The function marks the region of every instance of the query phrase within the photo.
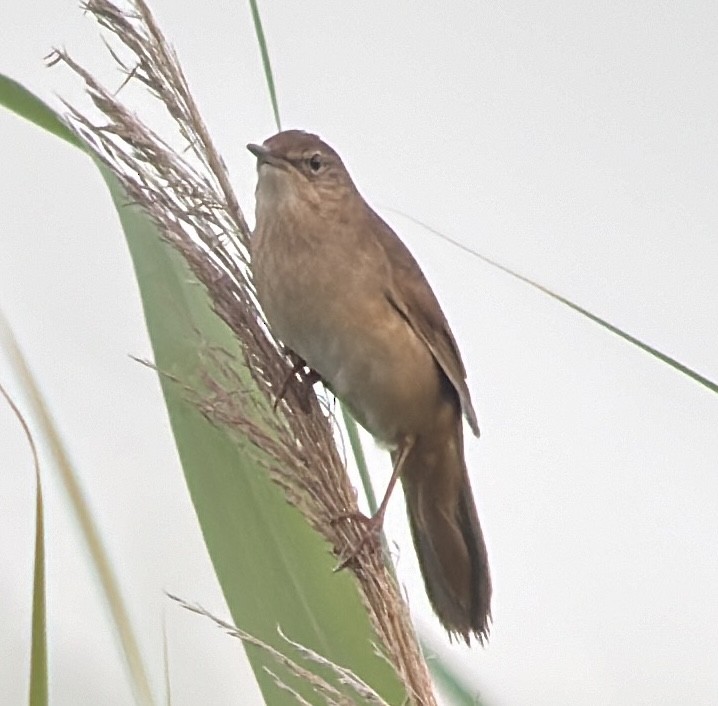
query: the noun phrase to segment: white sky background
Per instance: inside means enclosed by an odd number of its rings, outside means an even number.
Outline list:
[[[482,430],[482,440],[468,439],[467,458],[490,553],[495,588],[493,632],[487,649],[452,647],[428,608],[398,493],[386,527],[401,548],[399,568],[420,626],[496,706],[708,704],[718,703],[718,396],[563,307],[471,258],[382,207],[402,210],[558,291],[711,378],[718,379],[718,130],[718,4],[524,2],[500,10],[495,3],[340,3],[326,2],[261,4],[284,125],[314,130],[338,148],[360,188],[413,250],[444,307],[464,356]],[[0,302],[33,366],[69,446],[121,580],[158,688],[161,683],[161,615],[166,613],[175,704],[254,704],[255,687],[237,645],[203,620],[167,604],[165,588],[226,616],[176,458],[156,379],[127,355],[151,355],[129,257],[109,196],[94,167],[78,151],[4,111],[0,111]],[[153,1],[160,23],[176,48],[250,220],[253,212],[254,161],[243,145],[269,137],[274,128],[247,3]],[[63,492],[45,468],[51,697],[56,704],[127,704],[131,698],[101,598]],[[34,497],[30,456],[13,416],[0,404],[0,703],[17,704],[26,698]],[[82,97],[69,71],[43,68],[42,57],[59,44],[118,86],[94,24],[71,2],[10,0],[3,5],[0,69],[58,107],[55,93],[77,100]],[[386,454],[370,451],[380,491],[390,467]],[[17,395],[21,393],[0,357],[0,380]]]

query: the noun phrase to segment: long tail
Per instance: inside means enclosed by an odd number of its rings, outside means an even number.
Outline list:
[[[459,416],[448,434],[435,434],[430,438],[419,438],[404,462],[402,480],[413,539],[429,599],[438,617],[449,633],[456,633],[469,643],[472,632],[482,644],[488,638],[492,587],[488,564],[488,556],[473,497],[464,458],[461,420]]]

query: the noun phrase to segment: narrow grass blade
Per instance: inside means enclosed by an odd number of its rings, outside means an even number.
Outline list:
[[[31,653],[29,691],[29,706],[45,706],[48,702],[48,679],[46,615],[45,557],[44,534],[44,512],[39,460],[35,443],[26,420],[15,403],[1,384],[0,393],[6,400],[19,422],[27,439],[32,455],[36,479],[36,524],[33,581],[33,591],[31,633]]]
[[[342,403],[341,407],[342,415],[352,451],[358,470],[370,511],[373,516],[377,511],[378,505],[372,484],[357,424],[345,406]]]
[[[86,501],[74,468],[49,411],[45,404],[36,382],[16,341],[2,314],[0,314],[0,338],[18,378],[22,384],[29,401],[31,410],[46,441],[69,497],[74,514],[78,521],[103,589],[119,637],[137,701],[145,706],[154,703],[147,675],[136,638],[120,592],[117,580]]]
[[[32,629],[32,641],[29,704],[33,706],[43,706],[48,703],[48,677],[46,623],[45,551],[44,538],[44,517],[42,488],[40,482],[39,473],[37,473],[36,508],[36,524],[33,590]]]
[[[278,131],[281,131],[281,123],[274,81],[268,50],[261,20],[256,0],[249,0],[255,31],[261,55],[266,80],[276,125]]]
[[[443,693],[448,699],[452,706],[483,706],[484,703],[479,696],[476,688],[471,686],[453,667],[449,661],[435,655],[425,639],[422,639],[422,648],[427,658],[427,663],[435,683],[440,687]]]
[[[165,706],[171,706],[172,699],[171,696],[171,684],[169,658],[169,654],[167,632],[166,616],[163,612],[162,623],[163,655],[163,669],[165,698]]]
[[[670,366],[712,391],[718,394],[718,384],[666,354],[651,346],[568,299],[527,277],[488,257],[481,254],[469,247],[405,213],[394,209],[388,209],[426,229],[430,232],[493,267],[525,283],[575,311]]]

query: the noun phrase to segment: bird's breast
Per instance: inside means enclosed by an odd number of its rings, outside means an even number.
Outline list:
[[[252,244],[252,267],[259,300],[273,334],[318,373],[338,398],[345,402],[359,422],[380,441],[391,447],[427,423],[426,410],[436,405],[442,396],[441,374],[430,351],[385,296],[386,284],[376,253],[367,248],[342,246],[341,234],[323,234],[321,238],[306,231],[264,228],[259,222]]]

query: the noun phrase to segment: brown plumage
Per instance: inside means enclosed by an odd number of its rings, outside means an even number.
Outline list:
[[[454,338],[437,299],[412,255],[391,229],[363,200],[338,155],[315,135],[290,130],[271,137],[261,146],[247,146],[258,159],[256,226],[251,245],[253,273],[259,300],[274,335],[310,367],[375,438],[391,450],[394,472],[382,504],[372,521],[379,527],[395,480],[402,480],[412,534],[429,599],[445,629],[468,640],[472,633],[483,641],[489,633],[491,586],[487,555],[464,460],[462,412],[476,436],[479,430],[466,383],[466,372]]]

